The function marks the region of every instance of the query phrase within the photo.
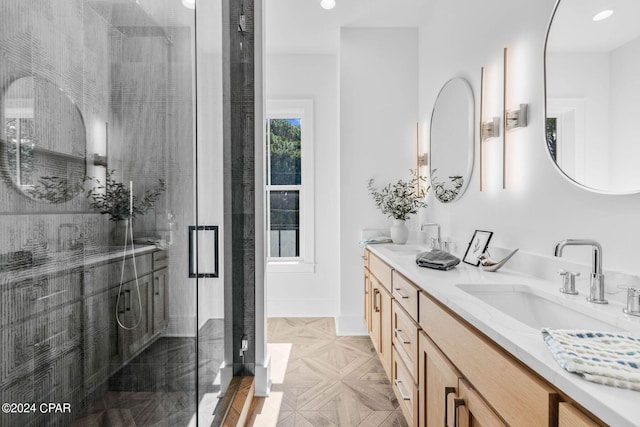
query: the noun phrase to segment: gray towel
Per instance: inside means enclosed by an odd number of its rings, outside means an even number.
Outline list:
[[[448,270],[454,267],[460,263],[460,259],[449,253],[441,250],[434,249],[430,251],[421,253],[416,256],[416,264],[421,267],[423,267],[441,270]]]

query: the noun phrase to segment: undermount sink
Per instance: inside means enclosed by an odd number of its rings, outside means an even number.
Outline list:
[[[576,310],[556,301],[535,288],[524,285],[495,285],[457,284],[458,288],[495,308],[513,318],[535,329],[540,329],[545,327],[563,329],[576,329],[619,332],[624,330],[616,326],[596,318],[596,313],[592,316]]]
[[[395,253],[402,254],[418,254],[418,253],[426,251],[427,249],[421,246],[415,245],[391,245],[393,246],[388,246],[387,249]]]

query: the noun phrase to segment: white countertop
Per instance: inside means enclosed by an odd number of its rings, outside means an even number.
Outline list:
[[[559,284],[518,273],[504,268],[496,272],[486,272],[477,267],[462,263],[452,270],[442,271],[418,267],[415,262],[415,256],[418,250],[412,251],[410,245],[403,249],[399,244],[368,245],[371,251],[440,302],[456,313],[564,393],[607,423],[615,427],[640,426],[640,392],[592,383],[564,370],[553,357],[543,340],[541,332],[517,320],[455,286],[461,284],[528,285],[548,294],[555,302],[586,313],[592,313],[598,318],[615,325],[634,336],[640,337],[640,319],[622,313],[622,305],[615,302],[605,305],[592,304],[585,301],[585,292],[581,289],[580,295],[574,296],[561,294],[558,290]]]
[[[0,272],[0,286],[13,282],[24,280],[43,275],[61,273],[85,266],[94,265],[122,258],[123,252],[123,247],[107,247],[103,249],[96,248],[95,250],[62,252],[51,254],[42,262],[38,264],[20,269]],[[134,251],[129,247],[127,250],[127,258],[133,253],[136,256],[151,252],[157,249],[155,245],[141,244],[136,244]]]

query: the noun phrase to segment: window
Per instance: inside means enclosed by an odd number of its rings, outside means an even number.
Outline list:
[[[311,100],[274,101],[267,101],[265,161],[267,247],[268,271],[313,271],[313,158],[313,105]]]

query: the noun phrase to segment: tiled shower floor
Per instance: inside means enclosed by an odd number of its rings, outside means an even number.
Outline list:
[[[195,425],[196,401],[202,401],[205,394],[217,394],[218,386],[213,384],[223,358],[223,340],[224,324],[223,320],[209,320],[200,330],[198,343],[199,351],[199,398],[195,396],[196,376],[196,338],[160,338],[110,378],[107,392],[97,400],[89,414],[75,421],[73,427],[165,426],[176,427]]]

